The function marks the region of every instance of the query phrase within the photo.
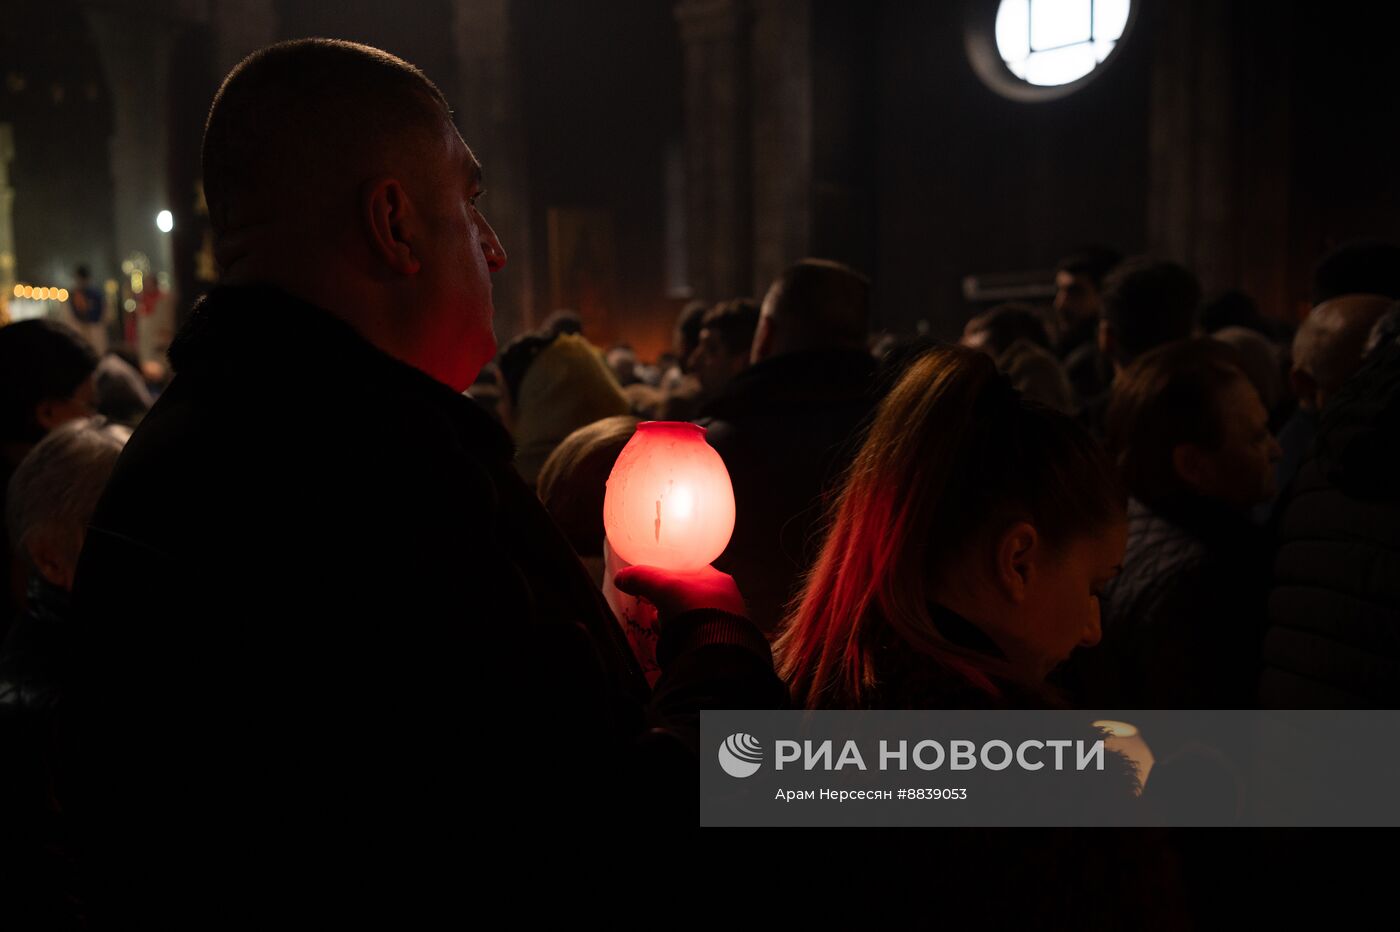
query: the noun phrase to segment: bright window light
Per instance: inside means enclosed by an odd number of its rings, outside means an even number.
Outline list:
[[[1000,0],[995,29],[998,50],[1010,71],[1027,83],[1040,86],[1057,86],[1071,83],[1085,76],[1106,59],[1126,27],[1131,0]]]

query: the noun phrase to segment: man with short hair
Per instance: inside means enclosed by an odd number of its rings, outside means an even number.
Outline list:
[[[1328,402],[1361,366],[1367,341],[1373,326],[1397,303],[1381,295],[1355,294],[1333,298],[1316,306],[1299,326],[1292,344],[1291,384],[1299,406],[1278,434],[1282,453],[1277,466],[1277,491],[1281,495],[1286,491],[1315,440],[1319,417]]]
[[[759,305],[750,299],[734,299],[717,305],[706,313],[702,321],[698,344],[689,361],[689,369],[701,383],[703,399],[716,398],[731,379],[749,366],[753,340],[759,320]]]
[[[789,268],[771,285],[763,301],[748,368],[732,378],[721,393],[704,407],[699,423],[707,427],[709,441],[721,453],[732,478],[736,503],[736,527],[727,550],[714,565],[734,575],[756,624],[770,636],[777,631],[786,604],[819,545],[816,533],[823,515],[823,495],[854,455],[864,425],[875,403],[875,362],[866,348],[869,313],[869,280],[846,265],[826,260],[804,259]]]
[[[462,394],[495,352],[491,279],[507,255],[480,210],[482,167],[454,127],[441,93],[417,68],[374,48],[328,40],[302,40],[265,48],[238,65],[217,92],[203,144],[205,188],[223,280],[197,307],[169,352],[177,375],[130,441],[90,528],[74,587],[84,652],[60,792],[89,845],[92,910],[118,926],[137,916],[201,925],[202,910],[326,911],[392,907],[395,925],[426,925],[411,914],[459,900],[469,849],[508,862],[540,845],[543,831],[605,826],[624,834],[654,822],[695,825],[698,710],[780,706],[784,690],[730,580],[717,572],[675,578],[641,567],[618,574],[617,586],[659,605],[661,679],[650,693],[622,633],[584,567],[512,466],[511,438]]]
[[[1117,251],[1101,246],[1086,247],[1063,259],[1057,264],[1055,276],[1055,295],[1052,308],[1056,331],[1054,352],[1064,364],[1074,391],[1081,400],[1093,398],[1106,391],[1112,375],[1111,369],[1098,350],[1096,339],[1099,319],[1102,308],[1102,289],[1105,278],[1123,258]]]
[[[1103,304],[1098,336],[1100,350],[1110,359],[1116,372],[1120,372],[1140,356],[1157,347],[1193,336],[1198,326],[1202,293],[1197,280],[1187,269],[1177,263],[1138,257],[1123,262],[1105,280],[1102,297]]]

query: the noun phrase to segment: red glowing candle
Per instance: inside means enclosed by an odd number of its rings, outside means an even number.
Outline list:
[[[679,571],[695,571],[714,561],[725,549],[733,530],[736,513],[731,482],[721,457],[706,441],[704,428],[686,422],[642,422],[619,456],[608,478],[604,503],[604,522],[608,541],[616,555],[629,564],[654,566]]]

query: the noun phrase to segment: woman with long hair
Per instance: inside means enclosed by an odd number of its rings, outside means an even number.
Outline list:
[[[775,647],[779,669],[798,706],[809,708],[970,708],[1054,705],[1043,679],[1078,646],[1095,644],[1099,637],[1098,591],[1116,574],[1124,552],[1126,499],[1112,463],[1094,440],[1069,417],[1023,399],[984,353],[942,345],[917,358],[886,397],[834,504],[828,537]]]

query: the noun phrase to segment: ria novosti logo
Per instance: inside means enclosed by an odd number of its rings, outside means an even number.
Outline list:
[[[721,743],[718,754],[719,762],[726,775],[737,778],[745,778],[754,774],[761,766],[763,753],[761,743],[754,737],[746,733],[736,733],[731,735]]]

